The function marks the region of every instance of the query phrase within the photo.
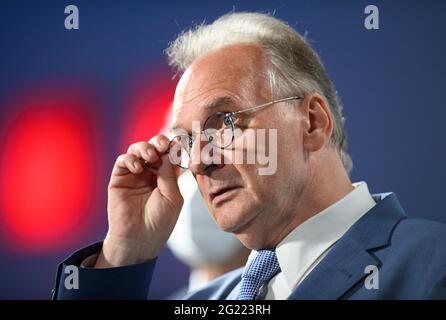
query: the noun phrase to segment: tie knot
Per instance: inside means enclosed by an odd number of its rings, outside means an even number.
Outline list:
[[[267,282],[276,274],[280,271],[279,263],[274,249],[270,250],[262,250],[258,251],[257,255],[245,269],[242,275],[242,280],[241,287],[238,299],[248,300],[255,299],[257,292],[263,284]]]
[[[266,279],[265,281],[269,280],[272,276],[280,270],[280,269],[276,254],[274,249],[269,250],[260,250],[255,257],[247,267],[244,271],[242,277],[260,277]]]

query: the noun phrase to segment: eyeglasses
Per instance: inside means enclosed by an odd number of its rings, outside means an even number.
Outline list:
[[[272,101],[262,104],[249,107],[238,111],[230,112],[217,112],[209,116],[204,123],[202,131],[207,141],[211,143],[216,147],[220,149],[226,149],[232,144],[235,138],[235,124],[237,120],[237,115],[251,111],[254,111],[277,103],[303,99],[301,96],[294,96]],[[189,135],[177,135],[170,140],[169,147],[169,158],[171,163],[175,164],[184,169],[188,169],[190,162],[190,156],[193,144],[193,137]]]

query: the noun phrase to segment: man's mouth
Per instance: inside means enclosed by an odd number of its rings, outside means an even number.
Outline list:
[[[215,188],[209,195],[210,200],[213,205],[213,206],[217,206],[221,205],[224,201],[228,200],[234,196],[237,191],[242,188],[239,186],[225,186],[227,187],[223,187]]]

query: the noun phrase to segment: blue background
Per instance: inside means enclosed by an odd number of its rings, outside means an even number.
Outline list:
[[[349,150],[354,162],[352,181],[366,180],[372,192],[395,191],[409,215],[446,222],[442,202],[445,171],[443,166],[446,110],[443,102],[446,48],[445,43],[446,29],[444,21],[446,1],[244,1],[84,1],[2,1],[0,6],[0,116],[4,119],[15,111],[7,108],[5,102],[16,92],[39,83],[44,79],[56,82],[60,79],[83,79],[94,84],[102,103],[97,105],[96,113],[104,120],[102,152],[103,165],[99,183],[102,188],[95,196],[96,208],[87,214],[98,216],[93,225],[82,226],[89,232],[56,251],[43,251],[37,254],[25,254],[16,250],[12,244],[4,243],[0,246],[0,299],[49,298],[57,263],[77,248],[102,238],[106,231],[106,185],[125,127],[121,120],[127,111],[124,96],[134,79],[141,75],[141,70],[163,69],[166,64],[163,53],[168,43],[184,28],[202,20],[211,21],[234,8],[238,11],[274,11],[277,17],[287,21],[301,33],[307,33],[311,43],[320,55],[342,98],[349,140]],[[161,254],[150,294],[150,298],[163,298],[187,282],[187,268],[176,261],[167,249]],[[80,11],[80,30],[67,31],[64,27],[64,7],[69,4],[76,4]],[[364,7],[369,4],[378,5],[380,15],[380,30],[366,30],[364,26]]]

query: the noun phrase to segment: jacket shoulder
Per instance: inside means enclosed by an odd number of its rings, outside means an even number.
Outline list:
[[[405,256],[412,261],[419,260],[424,262],[428,261],[431,266],[435,265],[439,268],[446,269],[446,225],[442,223],[423,219],[406,217],[399,222],[394,228],[389,244],[395,255],[400,257]]]
[[[396,226],[394,232],[394,236],[400,237],[404,236],[406,239],[421,240],[441,241],[441,242],[446,248],[446,224],[434,221],[416,218],[407,217],[401,220]]]

